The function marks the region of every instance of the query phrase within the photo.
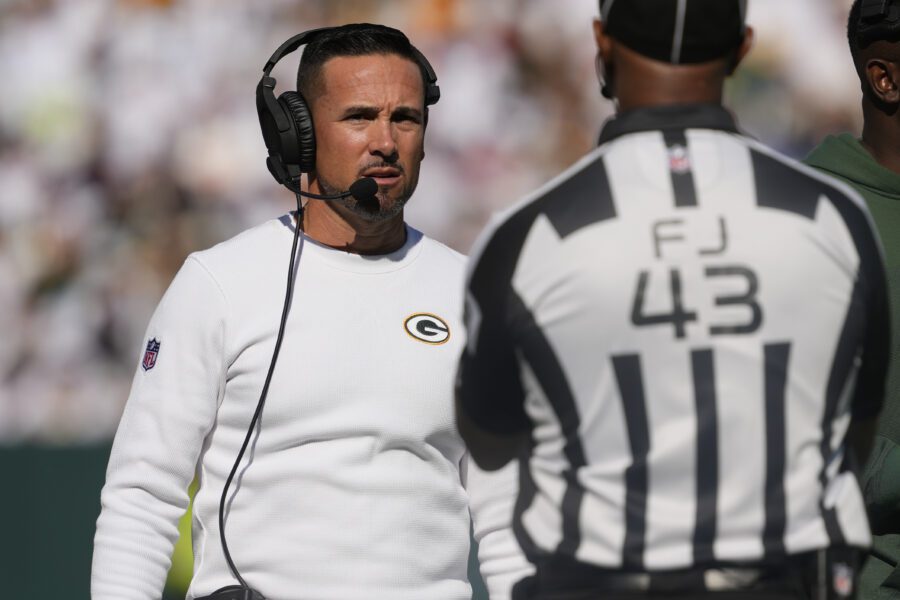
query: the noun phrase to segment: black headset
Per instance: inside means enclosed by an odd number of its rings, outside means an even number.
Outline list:
[[[884,40],[892,40],[900,38],[900,3],[895,0],[862,0],[860,8],[860,19],[858,25],[858,36],[859,44],[862,48],[875,41]]]
[[[314,126],[309,108],[303,96],[298,91],[285,91],[276,98],[274,91],[276,80],[270,74],[276,63],[286,55],[311,42],[317,38],[341,27],[326,27],[306,31],[292,37],[283,43],[268,60],[263,70],[263,75],[256,88],[256,104],[263,136],[268,152],[267,167],[277,182],[298,193],[300,174],[312,172],[315,167],[316,144]],[[440,98],[440,90],[434,70],[423,54],[412,45],[412,53],[425,78],[425,117],[427,121],[427,107],[436,103]]]

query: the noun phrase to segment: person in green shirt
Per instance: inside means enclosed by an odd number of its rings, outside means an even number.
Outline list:
[[[864,196],[883,242],[892,309],[893,336],[892,357],[884,408],[880,417],[874,447],[862,472],[862,485],[873,534],[873,546],[860,578],[859,598],[866,600],[900,599],[900,351],[900,217],[900,0],[855,0],[849,16],[848,37],[852,56],[861,82],[864,125],[861,140],[847,133],[828,137],[805,158],[807,164],[849,184]]]

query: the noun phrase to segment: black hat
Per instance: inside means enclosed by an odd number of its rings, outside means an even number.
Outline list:
[[[747,0],[600,0],[601,19],[604,23],[606,33],[633,50],[655,60],[676,64],[700,63],[722,58],[738,47],[743,37]]]
[[[900,0],[860,0],[852,7],[851,16],[855,10],[857,21],[850,24],[851,35],[855,28],[858,48],[864,48],[873,42],[883,40],[896,41],[900,40]]]

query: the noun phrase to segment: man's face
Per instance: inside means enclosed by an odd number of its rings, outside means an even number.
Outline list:
[[[322,67],[320,90],[310,106],[315,126],[316,144],[316,170],[314,179],[323,193],[338,193],[348,189],[353,182],[362,177],[373,177],[378,184],[378,206],[359,205],[352,196],[343,200],[343,206],[368,221],[386,220],[399,214],[417,185],[420,163],[424,156],[424,84],[418,64],[394,54],[375,54],[366,56],[336,57],[329,60]]]

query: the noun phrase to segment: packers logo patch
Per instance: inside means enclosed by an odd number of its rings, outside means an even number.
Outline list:
[[[407,333],[416,340],[429,344],[435,345],[439,345],[448,341],[450,337],[450,329],[447,323],[441,318],[435,315],[427,313],[417,313],[408,317],[404,323],[404,327]]]

